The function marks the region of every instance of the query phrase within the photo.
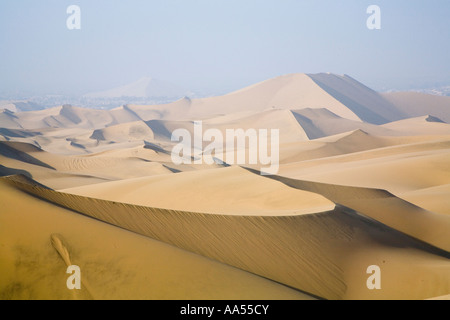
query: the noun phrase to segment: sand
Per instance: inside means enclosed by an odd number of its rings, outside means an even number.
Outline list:
[[[432,95],[415,92],[392,92],[390,93],[383,93],[382,96],[394,105],[399,111],[406,113],[410,117],[416,117],[432,115],[439,118],[447,123],[450,123],[450,115],[449,110],[450,97]]]
[[[0,181],[2,214],[0,216],[0,263],[2,272],[0,276],[0,299],[6,299],[235,299],[312,299],[309,296],[262,278],[162,243],[86,217],[30,196],[2,180]],[[55,237],[63,240],[70,256],[70,262],[81,267],[82,283],[82,291],[69,291],[66,286],[67,276],[66,263],[52,245]]]
[[[443,251],[417,241],[395,230],[344,210],[339,209],[315,214],[291,216],[264,217],[205,214],[137,206],[61,193],[28,184],[13,179],[7,181],[14,186],[48,201],[145,236],[168,243],[187,250],[276,281],[326,299],[385,298],[400,298],[419,299],[443,295],[449,287],[447,262],[448,254]],[[386,282],[382,295],[366,290],[361,290],[359,281],[352,276],[356,269],[376,263],[380,264],[392,263],[393,267],[386,266]],[[402,287],[408,291],[399,295],[397,283],[408,282]],[[409,266],[412,255],[419,264],[415,267]],[[430,284],[437,280],[441,285],[430,288]],[[393,246],[404,247],[403,251],[393,250]],[[408,272],[403,271],[408,267]]]
[[[288,74],[222,96],[199,99],[184,98],[165,105],[127,105],[111,110],[95,110],[66,105],[39,111],[21,112],[11,107],[0,114],[0,299],[345,299],[447,299],[450,292],[450,137],[449,98],[419,94],[401,93],[379,94],[347,75],[319,74]],[[224,135],[227,129],[279,129],[280,170],[274,176],[261,176],[261,164],[174,164],[171,158],[173,130],[183,128],[193,134],[195,120],[202,120],[203,130],[217,129]],[[82,291],[67,290],[65,270],[69,264],[80,265],[82,272]],[[368,290],[366,268],[375,264],[381,268],[381,290]],[[224,157],[223,150],[218,149],[215,157]]]

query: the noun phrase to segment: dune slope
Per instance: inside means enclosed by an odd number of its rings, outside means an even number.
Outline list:
[[[387,191],[383,190],[356,187],[342,186],[294,179],[278,176],[270,176],[269,178],[282,182],[291,187],[312,192],[318,193],[329,199],[337,204],[348,207],[357,212],[371,218],[421,241],[428,243],[446,252],[450,252],[450,238],[448,232],[450,229],[450,217],[433,213],[425,210],[395,196]]]
[[[3,178],[0,181],[0,262],[0,299],[174,299],[312,299],[310,296],[265,279],[133,233],[86,217],[31,196],[16,188]],[[67,290],[66,281],[69,276],[66,272],[67,263],[78,265],[81,269],[82,290]]]
[[[66,194],[29,185],[14,179],[8,179],[9,183],[39,197],[70,209],[123,228],[176,246],[279,282],[323,298],[331,299],[354,298],[428,298],[446,294],[449,288],[449,276],[448,260],[430,247],[387,227],[353,214],[338,209],[333,211],[299,216],[266,217],[215,215],[135,206]],[[387,280],[383,292],[374,292],[364,288],[365,281],[359,276],[355,276],[355,269],[363,273],[368,266],[375,263],[385,264]],[[420,263],[416,266],[411,266],[411,255]],[[430,282],[438,281],[439,286],[429,286]],[[399,282],[403,284],[400,293],[398,289]],[[405,248],[399,252],[398,247]]]

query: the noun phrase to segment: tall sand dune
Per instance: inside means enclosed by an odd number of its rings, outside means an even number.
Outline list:
[[[449,289],[449,274],[448,253],[418,241],[371,219],[338,208],[327,212],[296,216],[260,217],[204,214],[137,206],[61,193],[31,185],[8,178],[8,183],[38,197],[59,205],[120,227],[251,272],[323,298],[331,299],[354,298],[363,299],[367,298],[380,299],[386,298],[421,299],[444,295]],[[365,270],[374,263],[383,267],[385,280],[383,290],[377,291],[367,290]],[[411,264],[411,255],[418,264]]]
[[[407,115],[394,107],[391,103],[380,94],[365,86],[348,75],[340,75],[320,73],[318,74],[309,74],[308,76],[324,90],[334,98],[354,112],[359,118],[365,122],[375,124],[381,124],[402,119],[407,117]]]
[[[86,217],[26,194],[0,178],[0,244],[0,299],[30,299],[34,300],[49,299],[183,299],[312,299],[312,297],[274,282],[151,239]],[[81,271],[81,290],[68,290],[66,283],[69,276],[65,271],[70,263],[79,266]]]
[[[317,108],[326,108],[340,117],[357,121],[364,121],[375,124],[381,124],[407,117],[382,96],[351,78],[347,76],[339,76],[331,74],[289,74],[261,82],[223,96],[198,99],[185,99],[163,106],[129,106],[144,120],[160,119],[168,114],[163,110],[168,109],[169,114],[173,114],[169,110],[173,108],[179,111],[177,119],[183,119],[198,120],[207,117],[215,116],[238,112],[245,110],[259,112],[274,108],[290,109]]]

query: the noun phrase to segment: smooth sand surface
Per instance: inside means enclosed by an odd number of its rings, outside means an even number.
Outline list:
[[[334,203],[317,194],[289,188],[280,183],[266,179],[258,175],[254,175],[239,167],[228,167],[219,169],[187,172],[174,175],[168,174],[96,184],[69,189],[59,190],[63,192],[95,198],[152,207],[208,213],[239,215],[294,215],[333,210]]]
[[[312,299],[305,294],[268,280],[160,242],[83,216],[28,195],[5,181],[0,180],[0,204],[2,208],[0,215],[0,299],[209,299]],[[66,281],[69,276],[66,272],[67,260],[81,268],[82,289],[73,291],[67,289]],[[67,251],[64,260],[57,250],[62,246]]]

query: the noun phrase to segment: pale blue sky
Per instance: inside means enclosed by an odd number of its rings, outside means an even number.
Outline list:
[[[76,94],[105,89],[134,81],[144,76],[150,76],[175,83],[193,90],[207,89],[221,92],[235,89],[282,74],[297,72],[315,73],[320,72],[346,73],[376,90],[450,85],[450,0],[444,0],[176,0],[0,0],[0,92],[30,92],[38,94],[57,93]],[[81,7],[81,30],[68,30],[66,26],[66,9],[71,3]],[[382,30],[368,30],[366,8],[372,4],[381,6]]]

